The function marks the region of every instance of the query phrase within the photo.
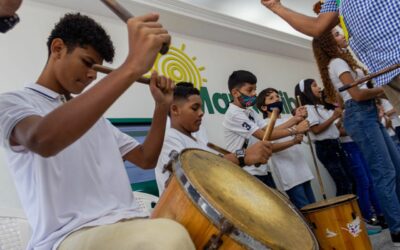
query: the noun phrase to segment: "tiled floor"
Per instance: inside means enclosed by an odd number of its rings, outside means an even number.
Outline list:
[[[385,230],[384,230],[380,233],[375,235],[371,235],[370,237],[372,245],[374,250],[400,250],[400,247],[397,247],[399,248],[393,246],[392,243],[390,236],[390,233],[388,229],[387,229]]]

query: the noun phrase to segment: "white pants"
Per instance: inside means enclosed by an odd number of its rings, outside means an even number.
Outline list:
[[[195,249],[194,245],[188,233],[184,227],[175,221],[167,219],[144,219],[138,218],[123,221],[108,225],[84,228],[73,233],[63,240],[59,246],[58,250],[130,250],[134,249],[141,250],[190,250]]]

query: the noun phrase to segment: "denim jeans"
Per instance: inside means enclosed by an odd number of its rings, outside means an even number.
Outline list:
[[[271,188],[277,189],[275,188],[277,188],[272,176],[272,174],[270,172],[266,175],[254,175],[254,177],[255,177],[265,184],[266,185],[270,187]]]
[[[351,167],[351,171],[356,183],[356,187],[358,199],[358,203],[363,217],[368,220],[372,218],[375,211],[375,215],[382,215],[382,211],[378,201],[376,195],[373,185],[371,176],[370,171],[366,162],[359,148],[355,142],[345,142],[347,143],[342,143],[342,147],[346,153],[348,157],[348,161]]]
[[[321,141],[315,141],[316,153],[318,158],[327,170],[334,181],[336,186],[336,196],[347,194],[351,194],[353,191],[352,178],[350,174],[350,168],[346,158],[345,154],[341,148],[338,139],[329,139]]]
[[[315,202],[315,198],[312,189],[310,180],[301,184],[297,185],[290,189],[286,191],[292,203],[299,209],[307,205]]]
[[[344,126],[347,132],[359,147],[365,159],[370,170],[371,175],[375,190],[386,220],[389,226],[391,233],[400,233],[400,154],[392,140],[378,118],[377,109],[373,100],[358,102],[349,99],[345,104],[346,110],[344,120]]]

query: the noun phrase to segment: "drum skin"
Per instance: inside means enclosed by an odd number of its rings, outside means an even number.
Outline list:
[[[359,249],[368,250],[372,249],[365,225],[362,219],[361,213],[357,203],[357,199],[355,195],[344,195],[341,196],[311,204],[304,207],[301,210],[312,226],[314,232],[322,249],[359,250]]]
[[[170,218],[182,224],[188,231],[197,249],[203,249],[211,237],[219,233],[219,229],[212,220],[189,195],[176,175],[177,169],[181,167],[190,183],[205,200],[240,232],[244,232],[252,238],[263,245],[267,249],[318,249],[318,245],[309,227],[303,218],[294,207],[281,197],[276,195],[272,190],[234,164],[220,157],[206,151],[190,149],[183,151],[174,167],[174,173],[152,214],[151,218]],[[251,249],[246,245],[231,237],[233,233],[222,237],[223,243],[219,249]]]

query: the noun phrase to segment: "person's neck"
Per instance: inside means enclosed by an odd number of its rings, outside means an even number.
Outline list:
[[[195,140],[195,138],[193,137],[191,132],[187,130],[180,124],[171,119],[171,128],[173,128],[177,130],[183,134]]]
[[[238,107],[244,109],[246,108],[242,106],[242,105],[237,98],[234,98],[233,102],[232,103]]]
[[[65,89],[61,87],[61,85],[56,78],[52,70],[46,64],[46,66],[36,81],[36,83],[53,91],[60,94],[60,95],[64,95],[67,100],[69,100],[72,98],[70,93],[65,90]]]

